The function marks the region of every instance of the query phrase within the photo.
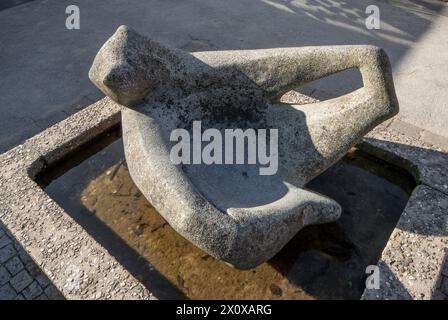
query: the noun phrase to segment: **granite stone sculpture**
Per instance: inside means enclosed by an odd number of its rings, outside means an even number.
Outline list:
[[[378,47],[363,45],[286,48],[258,50],[219,51],[189,53],[163,45],[140,35],[126,26],[121,26],[99,51],[89,73],[89,77],[98,88],[122,106],[122,125],[125,154],[131,177],[144,195],[177,232],[214,257],[242,269],[252,268],[270,259],[304,226],[334,221],[340,217],[341,208],[336,202],[322,195],[305,190],[303,186],[338,160],[368,132],[381,122],[397,114],[398,108],[389,61],[384,51]],[[191,131],[193,121],[201,121],[202,128],[278,129],[278,171],[272,175],[259,175],[259,164],[175,164],[170,161],[171,133],[180,127]],[[351,68],[358,68],[362,76],[364,87],[335,99],[303,105],[292,105],[278,102],[283,94],[306,83]]]

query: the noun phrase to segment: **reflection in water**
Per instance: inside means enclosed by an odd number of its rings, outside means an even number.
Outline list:
[[[178,292],[191,299],[337,299],[358,299],[363,292],[366,266],[376,262],[407,201],[408,193],[414,185],[407,175],[375,159],[356,151],[348,154],[345,158],[309,184],[308,188],[332,197],[342,205],[343,211],[341,219],[335,223],[306,227],[270,261],[250,270],[243,271],[234,269],[203,252],[175,232],[150,204],[132,182],[123,157],[122,142],[119,140],[92,156],[90,152],[87,159],[49,184],[46,190],[59,204],[129,270],[158,296],[162,298],[179,297]],[[149,272],[138,266],[144,264],[158,272]]]

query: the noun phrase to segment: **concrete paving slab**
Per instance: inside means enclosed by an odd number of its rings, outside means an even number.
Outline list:
[[[391,57],[395,73],[397,94],[401,103],[400,118],[441,135],[448,135],[447,91],[448,59],[448,17],[447,4],[436,0],[392,1],[353,0],[343,2],[318,0],[314,1],[246,0],[208,1],[193,0],[177,1],[99,0],[95,1],[81,0],[77,1],[81,14],[81,29],[68,31],[65,26],[65,10],[71,1],[36,0],[0,11],[0,68],[2,76],[0,80],[0,151],[4,151],[102,97],[87,78],[87,72],[100,45],[122,24],[126,24],[159,41],[191,51],[223,49],[244,49],[339,44],[373,44],[383,47]],[[323,83],[310,84],[303,90],[319,99],[340,94],[359,85],[361,77],[355,72],[347,72],[342,76]],[[366,6],[374,4],[380,8],[381,30],[369,30],[365,28]]]

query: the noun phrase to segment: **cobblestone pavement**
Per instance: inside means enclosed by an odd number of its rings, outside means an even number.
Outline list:
[[[43,273],[21,246],[9,232],[0,221],[0,300],[36,300],[59,299],[63,299],[63,296]]]

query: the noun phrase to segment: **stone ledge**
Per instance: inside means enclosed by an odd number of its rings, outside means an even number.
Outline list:
[[[424,184],[442,192],[448,194],[448,154],[446,149],[442,148],[438,148],[429,144],[418,136],[414,137],[402,133],[397,131],[390,126],[384,125],[378,127],[366,136],[359,147],[364,150],[400,167],[410,172],[418,184]]]
[[[378,263],[380,274],[380,289],[366,289],[362,298],[367,300],[402,299],[432,299],[442,279],[441,275],[448,245],[448,195],[426,186],[420,185],[415,189],[384,250]]]
[[[105,98],[35,136],[13,149],[0,156],[0,219],[14,235],[26,251],[67,299],[93,299],[97,298],[120,299],[150,299],[153,295],[121,265],[57,204],[32,179],[44,166],[56,162],[89,140],[119,123],[119,106]],[[77,271],[81,280],[74,286],[69,275]]]

